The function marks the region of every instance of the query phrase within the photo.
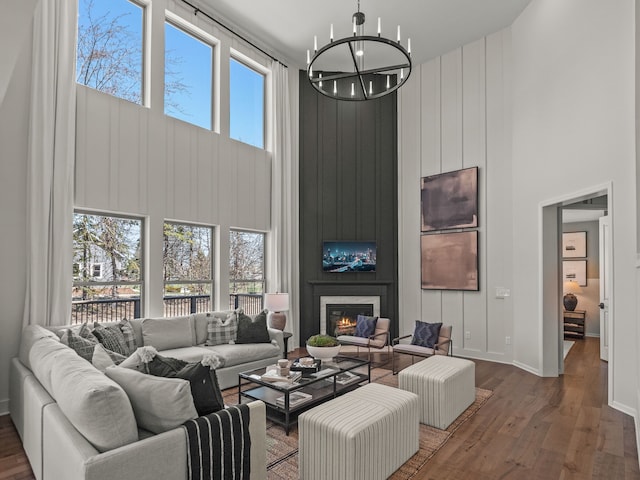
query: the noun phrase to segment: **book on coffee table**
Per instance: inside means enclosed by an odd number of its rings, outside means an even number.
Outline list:
[[[289,395],[289,407],[291,408],[306,402],[312,399],[312,395],[307,393],[301,392],[294,392]],[[277,405],[283,407],[285,406],[285,397],[284,395],[277,398],[276,401]]]

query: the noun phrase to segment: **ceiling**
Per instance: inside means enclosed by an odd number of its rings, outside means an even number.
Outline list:
[[[411,38],[412,58],[415,63],[420,64],[510,25],[532,0],[361,0],[360,10],[366,14],[365,35],[375,35],[377,30],[377,18],[381,17],[382,35],[395,39],[398,24],[401,28],[402,44],[406,47],[406,37]],[[357,0],[326,0],[321,3],[307,0],[191,0],[216,18],[229,21],[251,35],[267,51],[271,50],[276,58],[282,53],[286,58],[278,58],[284,63],[292,63],[299,68],[306,66],[306,51],[313,48],[314,35],[318,36],[318,48],[328,43],[330,23],[334,25],[334,35],[336,39],[352,34],[351,16],[357,9]]]

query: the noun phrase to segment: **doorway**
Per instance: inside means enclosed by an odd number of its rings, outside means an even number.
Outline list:
[[[613,227],[612,210],[612,187],[610,182],[602,185],[549,200],[540,204],[540,236],[539,243],[541,247],[540,266],[541,277],[540,302],[542,340],[540,348],[541,356],[540,372],[542,376],[549,376],[553,377],[563,373],[564,367],[563,289],[562,276],[562,219],[564,207],[581,202],[588,202],[599,197],[606,197],[606,210]],[[611,339],[611,333],[615,322],[612,308],[613,304],[613,287],[609,304],[609,316],[611,320],[606,327],[606,338]],[[615,346],[610,343],[609,347],[608,380],[608,388],[610,396],[612,391],[612,351]],[[611,263],[613,260],[612,242],[608,242],[608,247]],[[609,232],[612,239],[613,235],[612,227]]]

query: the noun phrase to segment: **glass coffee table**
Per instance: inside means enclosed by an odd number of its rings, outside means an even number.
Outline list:
[[[322,403],[370,382],[370,362],[354,358],[337,356],[330,362],[322,362],[318,371],[302,377],[291,383],[285,382],[270,382],[261,378],[266,374],[266,368],[260,368],[240,373],[238,387],[240,404],[244,399],[253,400],[261,400],[266,404],[267,416],[273,422],[283,426],[288,436],[291,425],[296,423],[299,414]]]

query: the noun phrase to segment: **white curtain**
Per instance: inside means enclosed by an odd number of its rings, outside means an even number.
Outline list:
[[[27,181],[27,277],[24,317],[24,324],[56,325],[68,323],[70,319],[72,276],[72,225],[74,188],[75,126],[76,89],[75,84],[75,45],[77,14],[77,0],[40,0],[35,10],[33,28],[33,50]]]
[[[298,342],[299,323],[298,240],[298,168],[294,153],[294,141],[292,129],[288,69],[277,61],[272,62],[272,94],[273,104],[272,115],[273,137],[272,184],[270,263],[271,267],[270,277],[273,281],[269,289],[289,293],[289,308],[285,330],[294,333],[294,345]]]

